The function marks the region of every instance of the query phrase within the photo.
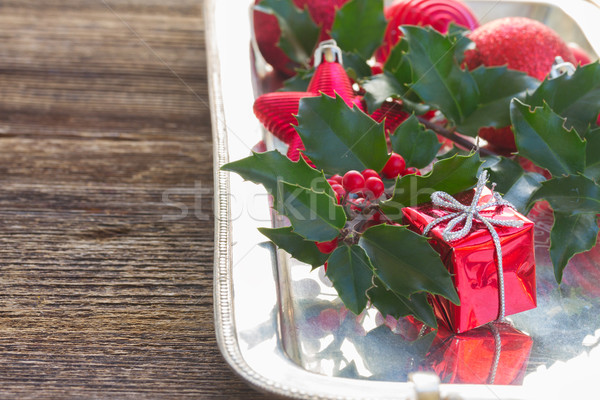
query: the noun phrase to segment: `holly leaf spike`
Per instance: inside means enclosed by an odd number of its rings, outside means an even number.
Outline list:
[[[595,125],[600,107],[600,63],[596,62],[577,68],[572,75],[565,74],[553,79],[547,79],[532,93],[526,97],[525,102],[531,106],[543,106],[544,102],[556,113],[566,118],[565,125],[567,129],[574,127],[579,134],[585,132],[591,124]]]
[[[584,171],[586,163],[586,144],[574,129],[567,130],[564,126],[565,120],[558,115],[546,104],[532,110],[529,105],[523,103],[517,99],[511,101],[510,110],[518,153],[543,168],[548,169],[553,176],[576,174]]]
[[[258,228],[258,230],[276,245],[276,246],[290,254],[294,258],[305,263],[311,265],[313,269],[323,265],[327,260],[329,255],[321,252],[317,247],[314,241],[307,240],[298,234],[292,231],[292,227],[284,227],[280,228]]]
[[[327,194],[284,182],[280,183],[278,197],[280,203],[275,209],[282,210],[283,214],[290,220],[294,232],[311,241],[320,242],[330,241],[339,236],[342,228],[344,228],[346,221],[346,216],[343,207],[336,204],[334,199]]]
[[[327,182],[323,173],[314,169],[307,164],[301,156],[298,162],[294,162],[282,154],[277,151],[269,151],[262,153],[254,153],[250,156],[246,158],[228,163],[222,167],[223,170],[235,172],[245,179],[258,184],[262,184],[269,193],[274,196],[274,201],[276,205],[279,201],[277,196],[279,186],[281,182],[293,182],[301,186],[312,189],[317,192],[323,192],[335,199],[335,194]]]
[[[599,230],[598,225],[598,218],[596,214],[579,214],[573,215],[566,213],[554,211],[554,223],[550,235],[550,254],[554,268],[555,280],[560,284],[562,280],[564,270],[567,265],[569,260],[575,255],[589,250],[595,246],[597,239]]]

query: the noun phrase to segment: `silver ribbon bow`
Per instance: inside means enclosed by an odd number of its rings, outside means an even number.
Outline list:
[[[497,320],[502,320],[505,316],[505,295],[503,273],[502,253],[500,239],[493,225],[509,227],[523,227],[523,221],[503,220],[499,220],[481,215],[480,212],[489,208],[501,206],[505,206],[514,209],[514,206],[509,202],[503,199],[498,193],[494,192],[495,184],[492,185],[492,191],[493,197],[486,204],[478,205],[483,190],[488,179],[488,173],[484,170],[479,177],[474,197],[470,205],[465,205],[459,202],[447,193],[439,191],[432,194],[431,197],[433,204],[439,207],[455,211],[444,216],[438,218],[427,225],[422,234],[427,235],[435,226],[445,221],[450,220],[442,232],[442,236],[445,241],[449,242],[463,238],[472,230],[472,224],[474,219],[481,221],[486,227],[491,235],[494,243],[498,261],[497,265],[499,294],[499,312]],[[463,229],[458,230],[454,230],[454,228],[463,221],[465,221]]]

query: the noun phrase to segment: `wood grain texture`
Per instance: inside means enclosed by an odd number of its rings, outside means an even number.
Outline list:
[[[43,0],[9,0],[0,2],[0,168],[2,183],[0,194],[0,398],[189,398],[264,399],[229,370],[216,347],[213,324],[212,276],[213,256],[212,177],[212,148],[208,102],[202,1],[192,0]]]

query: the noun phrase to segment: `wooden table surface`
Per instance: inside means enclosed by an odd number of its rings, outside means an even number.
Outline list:
[[[213,264],[212,149],[207,83],[202,0],[7,0],[0,2],[0,170],[3,184],[0,194],[0,398],[188,398],[265,399],[230,371],[217,349],[213,326],[212,273]]]

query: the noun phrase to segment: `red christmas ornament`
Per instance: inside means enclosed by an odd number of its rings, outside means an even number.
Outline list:
[[[572,52],[574,57],[578,64],[582,65],[583,66],[591,63],[592,61],[590,55],[583,49],[578,45],[575,43],[570,42],[572,43],[568,43],[568,47]]]
[[[300,99],[307,97],[315,97],[324,94],[332,97],[339,95],[349,107],[356,106],[365,112],[366,108],[363,98],[355,93],[352,86],[352,82],[345,71],[341,62],[341,50],[335,45],[333,40],[321,42],[315,53],[315,58],[317,66],[306,92],[275,92],[264,94],[257,98],[254,104],[254,113],[262,124],[275,136],[289,145],[287,155],[292,161],[297,161],[302,154],[309,164],[315,166],[301,152],[305,149],[295,129],[297,122],[295,116],[298,112]],[[402,101],[395,100],[385,103],[371,114],[372,118],[378,122],[383,122],[386,133],[392,132],[410,115],[402,110]]]
[[[332,47],[332,42],[322,42],[315,55],[321,59],[309,84],[307,92],[275,92],[264,94],[257,98],[254,104],[254,112],[258,119],[268,130],[285,143],[291,144],[298,135],[294,127],[297,123],[295,116],[298,112],[300,98],[318,96],[322,93],[331,96],[339,95],[351,108],[355,103],[355,96],[350,79],[339,61],[341,57],[341,50]]]
[[[540,80],[544,80],[551,70],[556,57],[560,56],[564,61],[576,64],[577,62],[571,50],[558,34],[550,28],[539,22],[525,17],[509,17],[492,21],[474,30],[468,37],[476,43],[476,49],[465,51],[465,62],[469,69],[473,69],[481,65],[490,66],[497,66],[506,65],[511,69],[519,70]],[[516,152],[514,133],[510,127],[495,128],[491,127],[486,127],[479,130],[479,135],[489,142],[491,146],[502,152]]]
[[[514,133],[511,126],[507,126],[499,128],[495,128],[490,126],[491,127],[483,127],[478,130],[478,135],[489,143],[491,147],[499,153],[503,153],[507,155],[517,150]]]
[[[384,40],[382,45],[376,54],[376,59],[381,62],[385,61],[392,49],[399,40],[402,34],[399,28],[400,25],[407,25],[430,26],[442,33],[446,33],[451,22],[472,30],[479,26],[477,19],[467,5],[460,1],[456,0],[398,0],[385,9],[385,17],[389,21],[384,36]]]
[[[476,43],[476,49],[465,51],[465,61],[470,70],[480,65],[491,66],[507,65],[508,68],[521,71],[540,80],[544,79],[550,71],[557,55],[562,57],[565,62],[577,63],[572,52],[567,45],[557,33],[540,22],[524,17],[508,17],[492,21],[474,30],[468,37]]]
[[[281,34],[278,22],[275,16],[254,10],[253,15],[254,36],[260,52],[265,60],[276,70],[286,76],[290,76],[294,75],[294,62],[279,48],[278,44]],[[294,4],[300,9],[307,7],[310,14],[314,22],[322,28],[320,36],[320,41],[325,40],[330,38],[329,34],[335,15],[336,10],[349,0],[293,0]],[[261,0],[255,0],[255,4],[259,4]]]
[[[372,118],[378,122],[384,121],[384,125],[386,133],[393,133],[400,124],[410,116],[410,114],[402,110],[402,102],[399,100],[395,100],[391,101],[384,102],[380,108],[374,111],[371,115]]]

